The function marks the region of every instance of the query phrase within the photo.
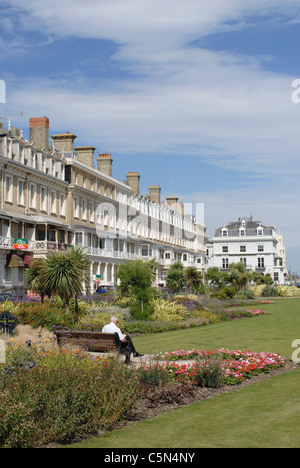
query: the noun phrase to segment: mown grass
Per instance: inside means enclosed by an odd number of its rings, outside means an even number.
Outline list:
[[[174,349],[182,349],[189,350],[194,348],[203,349],[216,349],[222,347],[233,349],[238,348],[244,350],[250,349],[255,352],[275,352],[280,353],[289,359],[293,351],[291,347],[292,341],[300,337],[300,299],[275,299],[274,304],[261,304],[255,307],[269,312],[269,315],[258,317],[240,319],[201,327],[158,334],[135,337],[134,342],[137,349],[144,353],[152,354],[158,352],[172,351]]]
[[[167,448],[238,447],[284,447],[291,448],[300,446],[300,395],[299,390],[300,368],[290,373],[277,376],[271,376],[260,382],[220,396],[194,404],[150,420],[110,433],[98,438],[94,438],[72,446],[78,448]],[[300,338],[300,299],[277,299],[273,305],[266,304],[259,306],[270,313],[270,315],[227,322],[204,327],[135,338],[136,348],[143,352],[150,353],[161,351],[171,351],[175,349],[216,349],[221,347],[256,351],[277,352],[290,359],[294,350],[291,346],[293,341]]]

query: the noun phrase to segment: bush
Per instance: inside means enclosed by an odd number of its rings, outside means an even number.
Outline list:
[[[151,365],[153,366],[141,367],[137,370],[137,375],[140,382],[149,384],[149,385],[161,388],[172,381],[172,377],[168,371],[164,369],[157,365]]]
[[[222,359],[214,356],[214,357],[205,358],[200,360],[196,363],[196,367],[194,379],[198,386],[202,387],[217,388],[221,386],[223,382],[224,374],[222,367]]]
[[[259,284],[261,285],[254,286],[250,288],[254,293],[256,297],[262,297],[262,293],[266,286],[265,284]]]
[[[262,297],[274,297],[278,296],[277,292],[275,287],[268,285],[262,291]]]
[[[240,298],[243,299],[247,299],[252,300],[250,299],[255,299],[256,297],[253,291],[249,289],[247,290],[240,290],[237,295],[239,299]]]
[[[232,298],[236,295],[236,291],[235,288],[228,286],[214,293],[213,296],[214,297],[221,300],[231,299]]]
[[[0,366],[3,387],[1,392],[0,405],[0,448],[17,448],[36,447],[53,442],[64,443],[69,442],[78,436],[109,428],[122,419],[133,406],[139,394],[136,380],[132,378],[128,370],[114,361],[97,361],[84,355],[59,352],[51,352],[46,355],[36,352],[31,368],[28,368],[28,354],[24,356],[26,364],[21,366],[19,358],[16,366],[11,358],[14,351],[10,350],[5,365]]]
[[[42,327],[52,331],[54,327],[71,327],[75,325],[77,318],[71,310],[67,313],[64,308],[57,304],[53,303],[47,303],[43,304],[39,303],[23,303],[25,304],[20,304],[20,308],[18,309],[17,314],[20,322],[25,325],[30,325],[34,328]]]
[[[79,321],[76,325],[76,329],[81,330],[93,330],[101,332],[104,326],[111,322],[111,316],[117,316],[119,322],[118,327],[123,330],[125,321],[130,318],[130,313],[129,309],[123,309],[119,307],[114,306],[107,307],[94,308],[90,309]]]
[[[294,286],[279,286],[275,288],[278,295],[284,297],[299,297],[300,295],[300,289]]]
[[[143,302],[136,300],[131,304],[130,309],[131,314],[134,319],[139,320],[148,320],[151,318],[154,311],[154,304],[147,301]]]
[[[166,301],[162,299],[156,299],[154,302],[154,309],[153,320],[159,322],[167,321],[178,322],[186,319],[189,315],[189,310],[184,306],[181,303]]]

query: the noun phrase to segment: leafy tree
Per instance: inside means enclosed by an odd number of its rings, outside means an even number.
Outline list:
[[[39,294],[41,298],[41,302],[44,303],[44,299],[46,295],[49,297],[51,296],[51,290],[47,290],[47,286],[46,286],[44,277],[45,271],[46,262],[44,258],[39,258],[34,260],[30,266],[26,271],[26,278],[28,286],[33,293]]]
[[[169,269],[167,275],[166,280],[166,284],[168,288],[176,292],[180,291],[187,283],[187,278],[184,267],[180,261],[176,261],[178,262],[173,263]]]
[[[152,285],[155,278],[155,273],[156,265],[154,262],[144,261],[140,259],[136,260],[130,260],[118,266],[116,275],[120,280],[120,284],[119,289],[122,295],[131,296],[135,299],[135,301],[131,308],[132,315],[137,319],[148,318],[153,312],[153,308],[151,304],[153,297],[153,292]]]

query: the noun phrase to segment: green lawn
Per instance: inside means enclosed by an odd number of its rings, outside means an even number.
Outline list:
[[[72,446],[77,448],[167,448],[238,447],[300,447],[300,394],[299,390],[300,368],[290,373],[271,377],[263,381],[241,389],[206,400],[141,423]],[[277,352],[291,359],[291,355],[294,350],[291,346],[293,340],[300,339],[300,299],[295,299],[278,300],[272,305],[265,305],[258,307],[270,311],[270,316],[249,318],[199,328],[135,338],[134,342],[140,351],[150,353],[181,348],[186,350],[194,348],[215,349],[220,347],[237,348],[244,350]]]
[[[134,342],[138,350],[144,353],[151,353],[170,351],[177,349],[182,349],[189,350],[194,348],[203,349],[216,349],[222,347],[233,349],[239,348],[243,350],[250,349],[255,352],[278,352],[290,359],[293,350],[291,346],[293,339],[300,339],[300,299],[275,299],[274,304],[262,304],[250,307],[257,309],[265,310],[271,314],[259,317],[241,319],[202,327],[151,335],[143,336],[134,338]]]

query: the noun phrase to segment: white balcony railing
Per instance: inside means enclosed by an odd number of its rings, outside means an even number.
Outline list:
[[[14,241],[15,240],[9,237],[2,237],[1,235],[0,240],[0,249],[5,249],[9,250],[13,249]]]

